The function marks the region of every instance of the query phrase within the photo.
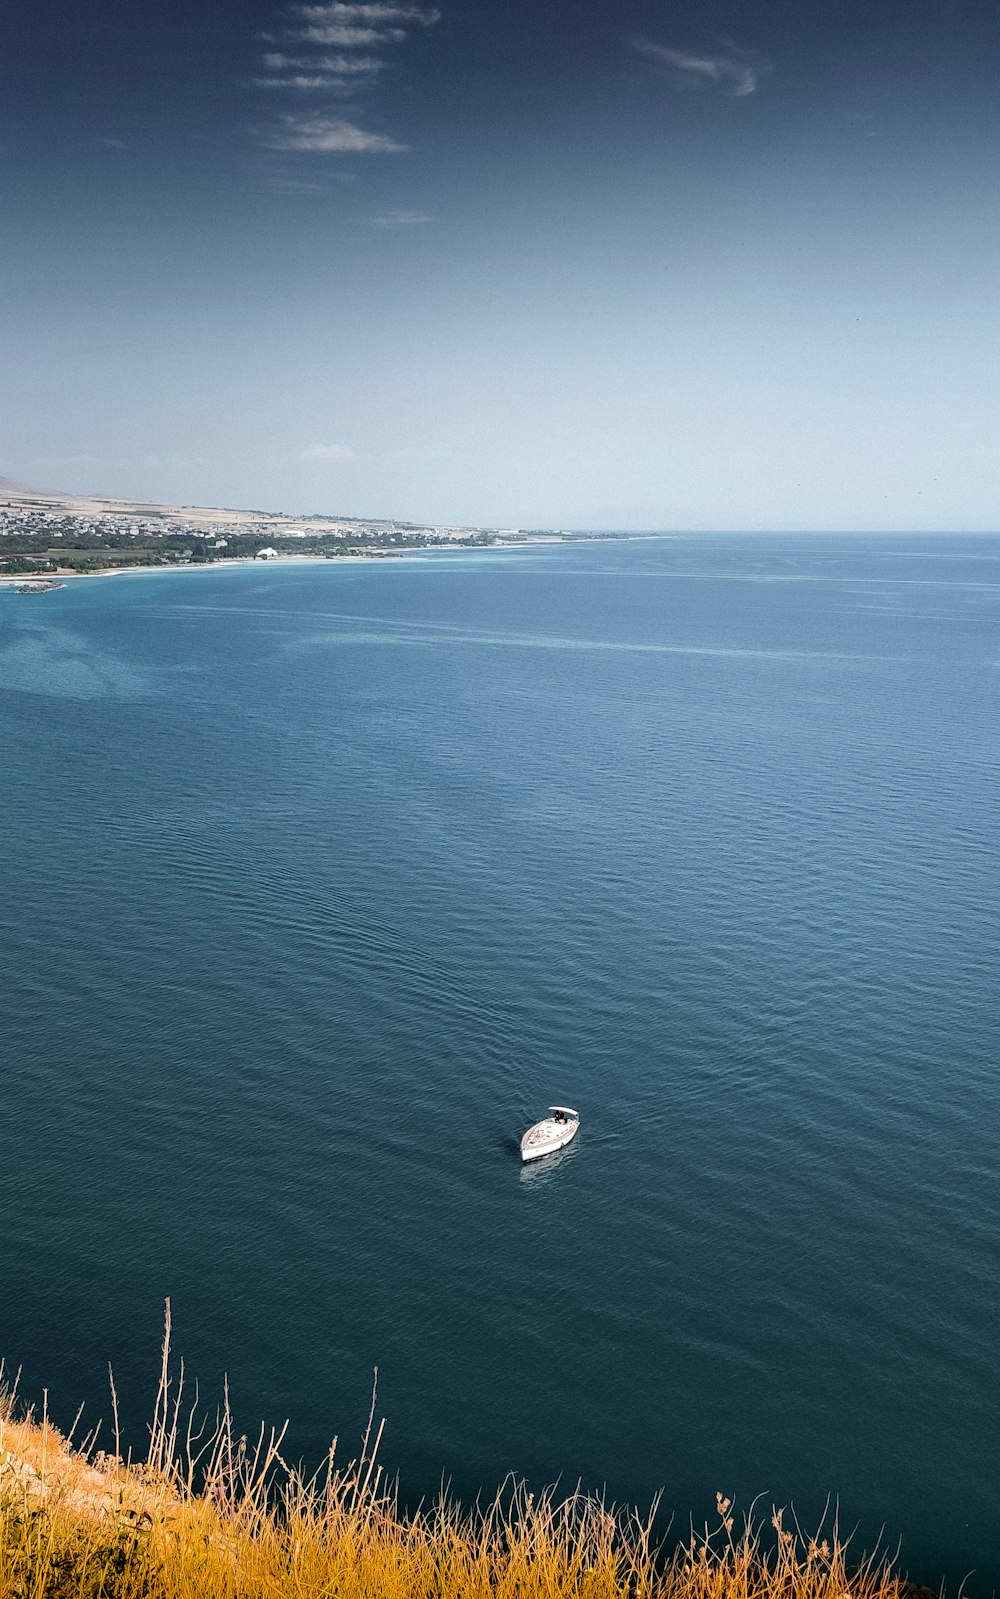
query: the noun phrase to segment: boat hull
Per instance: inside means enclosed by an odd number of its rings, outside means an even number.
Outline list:
[[[574,1138],[579,1128],[579,1121],[575,1120],[563,1123],[548,1118],[529,1127],[521,1140],[520,1147],[522,1162],[539,1159],[564,1147]]]

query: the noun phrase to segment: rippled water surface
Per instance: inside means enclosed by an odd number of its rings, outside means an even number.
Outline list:
[[[794,1502],[807,1518],[839,1494],[842,1522],[903,1535],[903,1563],[926,1582],[977,1567],[973,1595],[1000,1585],[997,1483],[1000,1041],[997,959],[1000,538],[708,536],[90,580],[42,597],[0,596],[2,1228],[1,1350],[60,1417],[104,1411],[108,1359],[137,1429],[151,1406],[162,1297],[172,1295],[177,1342],[210,1392],[227,1369],[246,1417],[293,1418],[294,1449],[316,1462],[333,1432],[357,1441],[378,1363],[386,1461],[411,1495],[434,1490],[444,1472],[464,1494],[517,1469],[539,1484],[561,1475],[645,1503],[661,1485],[680,1519],[710,1510],[716,1491]],[[552,1100],[579,1106],[584,1127],[565,1155],[522,1170],[515,1139]]]

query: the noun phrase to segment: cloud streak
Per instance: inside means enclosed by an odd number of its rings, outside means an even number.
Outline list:
[[[431,26],[440,19],[440,11],[418,6],[404,6],[393,4],[349,4],[337,0],[331,4],[298,6],[293,13],[309,23],[325,25],[334,24],[361,24],[366,26],[392,24]]]
[[[395,211],[368,218],[368,225],[384,229],[409,227],[423,225],[429,223],[432,219],[428,213],[412,211]]]
[[[335,443],[331,444],[313,443],[300,452],[298,459],[303,462],[344,462],[354,459],[354,450],[349,446]]]
[[[333,56],[290,56],[280,53],[268,53],[263,58],[263,64],[270,71],[276,73],[305,71],[332,77],[364,76],[381,70],[385,64],[384,58],[340,54]]]
[[[294,95],[306,101],[307,110],[260,131],[262,140],[271,150],[312,154],[390,154],[404,151],[409,147],[390,135],[366,130],[361,124],[359,99],[390,66],[393,49],[403,44],[415,30],[428,30],[441,19],[437,8],[386,0],[332,0],[324,4],[298,3],[286,11],[284,29],[263,36],[273,47],[260,55],[261,74],[253,80],[260,89]],[[350,100],[350,116],[334,113],[332,102]]]
[[[346,54],[293,56],[278,52],[268,52],[262,59],[268,75],[255,80],[260,87],[278,90],[290,90],[301,94],[331,91],[336,94],[355,93],[371,86],[386,66],[386,61],[379,56]]]
[[[327,47],[353,48],[404,42],[407,32],[400,28],[386,29],[336,23],[311,26],[295,33],[290,36],[306,46],[313,45]]]
[[[410,147],[388,136],[366,130],[345,119],[319,116],[307,117],[290,116],[283,119],[282,128],[268,138],[269,147],[275,151],[319,153],[364,154],[381,154],[402,152]]]
[[[710,90],[734,98],[745,97],[755,92],[763,75],[769,70],[768,64],[755,53],[732,46],[721,52],[693,52],[676,49],[637,35],[630,40],[632,48],[659,67],[669,86],[676,90]]]

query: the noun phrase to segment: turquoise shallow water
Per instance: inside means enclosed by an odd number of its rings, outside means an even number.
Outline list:
[[[661,1485],[680,1519],[711,1510],[716,1492],[794,1502],[806,1519],[839,1494],[842,1522],[903,1535],[903,1563],[927,1582],[975,1571],[973,1595],[1000,1587],[996,1338],[1000,1249],[997,714],[1000,707],[1000,538],[707,536],[85,581],[43,598],[0,595],[0,791],[6,838],[0,890],[3,1254],[0,1349],[59,1416],[104,1412],[108,1359],[137,1433],[151,1405],[162,1298],[172,1295],[177,1343],[209,1392],[227,1368],[245,1417],[293,1418],[294,1450],[317,1461],[333,1432],[356,1442],[378,1363],[386,1461],[411,1495],[434,1491],[443,1472],[466,1495],[516,1469],[540,1484],[561,1475],[645,1503]],[[562,1158],[522,1171],[516,1138],[552,1100],[579,1106],[584,1129]]]

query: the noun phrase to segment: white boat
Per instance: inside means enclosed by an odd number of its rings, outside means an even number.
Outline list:
[[[570,1142],[577,1133],[580,1123],[579,1113],[571,1108],[560,1106],[549,1106],[551,1115],[532,1125],[524,1134],[520,1143],[522,1161],[527,1162],[555,1152]]]

